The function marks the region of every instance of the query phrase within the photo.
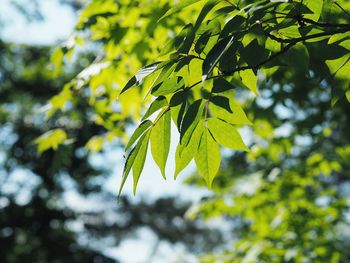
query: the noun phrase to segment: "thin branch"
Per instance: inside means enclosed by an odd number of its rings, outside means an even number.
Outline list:
[[[301,18],[302,21],[307,23],[321,27],[349,27],[349,24],[336,24],[325,22],[317,22],[313,20],[306,18],[302,17],[304,18]]]
[[[325,36],[330,36],[339,33],[344,33],[350,31],[350,25],[345,26],[347,27],[343,27],[337,30],[330,31],[319,33],[309,35],[302,37],[297,38],[285,39],[279,38],[268,33],[267,36],[276,41],[282,43],[288,43],[301,42],[312,39]]]
[[[282,15],[286,18],[294,19],[311,24],[321,27],[345,27],[349,25],[347,24],[337,24],[326,22],[319,22],[300,16],[301,17],[290,16],[290,14],[276,11],[275,11],[271,13],[277,15]]]
[[[270,34],[268,34],[269,37],[281,43],[286,43],[288,44],[284,47],[278,52],[270,56],[270,57],[263,61],[253,66],[244,66],[238,67],[229,72],[225,72],[221,74],[209,77],[206,79],[208,80],[231,75],[237,72],[243,71],[249,69],[256,70],[258,69],[267,63],[280,56],[287,52],[288,50],[298,43],[301,42],[315,38],[321,37],[324,36],[330,36],[337,33],[342,33],[350,31],[350,25],[345,26],[347,27],[343,27],[337,30],[319,33],[303,37],[291,39],[283,39],[273,36]],[[198,81],[185,89],[187,91],[202,83],[202,81]]]
[[[336,1],[334,1],[334,4],[340,8],[346,15],[350,17],[350,13],[346,10]]]

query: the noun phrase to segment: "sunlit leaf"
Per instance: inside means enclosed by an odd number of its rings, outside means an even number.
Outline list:
[[[180,2],[179,0],[179,3],[175,6],[168,10],[158,21],[158,22],[166,18],[167,17],[172,15],[178,12],[184,8],[193,4],[202,0],[183,0]]]
[[[230,107],[232,113],[230,112],[226,109],[213,103],[210,103],[209,106],[210,111],[214,116],[227,122],[232,124],[241,125],[250,125],[252,124],[247,117],[242,108],[238,102],[232,98],[229,99]]]
[[[169,110],[164,113],[162,111],[162,115],[155,124],[151,132],[150,138],[151,146],[151,150],[153,158],[160,169],[164,178],[166,178],[165,169],[166,164],[168,157],[170,147],[171,129],[171,114]]]
[[[148,118],[149,117],[154,113],[160,109],[164,107],[168,104],[166,98],[163,96],[161,96],[152,102],[147,111],[144,115],[142,119],[142,121]]]
[[[135,130],[128,142],[128,143],[125,148],[126,151],[130,148],[143,133],[153,125],[152,121],[148,120],[144,120]]]
[[[220,167],[221,160],[221,156],[219,147],[213,138],[208,129],[204,129],[201,137],[199,146],[198,151],[195,152],[195,161],[199,172],[206,182],[209,188],[211,188],[214,179]]]
[[[239,73],[242,80],[242,83],[256,95],[258,95],[257,84],[258,78],[256,74],[255,74],[253,70],[249,69],[245,70],[239,72],[241,73]]]
[[[101,151],[101,150],[103,146],[103,137],[99,136],[94,136],[86,143],[85,147],[89,150],[94,153]]]
[[[67,138],[67,136],[66,132],[62,129],[57,129],[46,132],[34,141],[38,146],[38,153],[42,153],[50,149],[57,150],[59,145],[63,143]]]
[[[133,161],[132,167],[133,173],[133,193],[136,194],[136,190],[138,182],[144,166],[147,154],[147,152],[151,130],[150,130],[145,133],[143,137],[141,137],[139,142],[140,144],[141,145],[137,148],[137,152],[134,160]]]
[[[249,151],[249,150],[243,141],[240,135],[234,126],[221,120],[214,118],[209,118],[208,121],[208,127],[216,142],[225,147],[230,148],[236,150],[240,150]]]

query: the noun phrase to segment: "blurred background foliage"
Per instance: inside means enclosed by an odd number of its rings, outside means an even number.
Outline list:
[[[75,110],[67,121],[67,115],[58,116],[47,121],[40,112],[50,97],[57,93],[65,81],[73,76],[69,74],[53,80],[47,67],[50,48],[19,45],[11,43],[1,43],[1,83],[0,88],[1,108],[1,141],[0,206],[1,211],[0,222],[0,249],[2,262],[116,262],[116,259],[105,256],[103,252],[107,246],[116,246],[126,239],[137,236],[137,231],[145,227],[153,232],[161,241],[186,244],[189,250],[199,253],[219,244],[222,240],[222,235],[219,230],[211,229],[197,221],[189,222],[182,218],[190,204],[164,197],[158,200],[137,202],[123,198],[118,206],[115,196],[103,190],[100,185],[110,176],[107,168],[95,168],[89,161],[89,156],[84,146],[92,134],[102,133],[104,129],[88,120],[89,111],[83,101],[79,106],[80,111]],[[76,140],[39,155],[34,141],[42,134],[51,129],[59,129],[62,125],[66,131],[75,136]],[[81,209],[67,202],[66,194],[73,191],[77,192],[84,198],[93,197],[96,203],[91,203],[91,208]],[[203,243],[202,235],[208,235],[207,239]],[[79,67],[70,72],[74,74]]]
[[[131,238],[138,239],[138,230],[146,228],[156,236],[156,241],[149,244],[149,256],[143,262],[156,262],[158,243],[182,244],[186,251],[197,256],[193,261],[214,262],[350,262],[349,194],[350,190],[350,104],[343,95],[336,102],[332,101],[337,83],[324,81],[325,69],[319,67],[318,54],[328,51],[321,45],[315,45],[310,51],[309,75],[303,75],[297,70],[280,71],[259,84],[260,97],[254,98],[243,92],[236,91],[254,125],[254,134],[250,128],[243,129],[249,138],[250,153],[224,151],[225,160],[211,192],[203,197],[199,203],[186,201],[176,197],[153,200],[135,200],[124,196],[117,205],[115,195],[105,191],[102,186],[110,174],[110,167],[95,167],[90,160],[93,154],[102,150],[105,142],[110,142],[114,148],[122,147],[122,143],[113,139],[124,135],[127,125],[133,125],[130,116],[138,118],[145,93],[136,90],[129,92],[122,100],[119,106],[114,105],[120,89],[139,68],[153,60],[169,36],[176,34],[187,21],[193,19],[201,5],[194,5],[155,26],[158,19],[170,6],[170,1],[133,1],[95,0],[80,13],[75,32],[60,48],[22,45],[0,41],[0,253],[2,262],[118,262],[117,258],[107,255],[106,248],[119,246],[123,241]],[[40,1],[20,5],[14,1],[20,12],[30,20],[43,18],[39,11]],[[86,200],[91,197],[97,202],[84,209],[78,209],[67,202],[66,193],[73,191]],[[195,173],[185,182],[195,189],[206,187]],[[159,258],[160,262],[186,262],[191,260],[180,256],[176,259]],[[77,10],[85,3],[79,1],[61,1]],[[50,149],[38,155],[34,141],[41,140],[42,151]],[[348,19],[341,9],[333,19]],[[349,11],[349,3],[340,0],[345,9]],[[49,112],[50,119],[45,118],[43,112]],[[50,55],[55,66],[48,63]]]
[[[59,92],[64,84],[84,68],[77,61],[91,62],[94,58],[92,53],[84,51],[72,65],[57,77],[52,78],[52,69],[48,62],[54,46],[34,46],[0,41],[0,211],[0,262],[119,262],[118,257],[107,255],[107,247],[117,247],[126,240],[137,239],[141,235],[151,236],[150,242],[143,245],[147,248],[144,262],[152,262],[160,243],[181,244],[190,254],[199,254],[223,243],[223,236],[220,230],[207,226],[202,220],[188,221],[183,216],[191,204],[188,202],[166,197],[155,200],[131,200],[123,196],[118,205],[115,196],[101,187],[111,173],[109,167],[97,167],[90,162],[91,156],[84,147],[93,135],[103,134],[107,130],[91,120],[91,112],[85,99],[76,98],[74,111],[63,114],[57,114],[51,119],[46,119],[43,113],[47,107],[48,100]],[[35,2],[28,1],[28,9],[19,9],[21,14],[31,20],[42,19],[39,9],[40,1]],[[43,138],[42,134],[50,136],[56,147],[41,154],[37,150],[35,142]],[[75,204],[66,196],[73,192],[90,205],[79,207],[82,202]],[[66,133],[77,139],[66,142],[58,147],[59,140],[65,140]],[[74,8],[79,7],[78,2],[74,2]]]

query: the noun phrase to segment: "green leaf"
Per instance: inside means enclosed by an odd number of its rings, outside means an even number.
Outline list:
[[[53,77],[58,77],[61,72],[63,64],[65,52],[64,53],[64,48],[60,47],[62,48],[59,48],[55,49],[51,56],[51,61],[53,64],[54,65],[54,69],[52,73],[53,75]]]
[[[145,131],[153,125],[152,121],[148,120],[146,120],[142,122],[141,123],[136,129],[132,135],[125,148],[125,151],[127,151],[135,142]]]
[[[88,142],[86,143],[85,148],[92,152],[92,153],[96,153],[100,151],[103,147],[103,142],[104,140],[102,136],[92,136],[94,137],[90,138]]]
[[[152,90],[151,94],[155,96],[162,96],[170,94],[175,92],[181,88],[184,84],[183,85],[183,81],[179,80],[178,76],[174,78],[172,78],[164,80],[160,85],[154,87]]]
[[[231,37],[225,38],[219,41],[210,51],[206,57],[203,63],[202,70],[202,81],[206,81],[207,77],[212,71],[221,58],[225,53],[225,51],[229,48],[233,41],[234,37],[232,35]]]
[[[312,20],[317,22],[319,19],[321,15],[324,0],[303,0],[302,2],[305,6],[311,10],[312,10],[312,14],[304,14],[304,17]]]
[[[238,15],[236,15],[227,22],[223,28],[220,34],[220,38],[224,38],[229,36],[231,34],[242,29],[243,29],[244,25],[243,25],[246,20],[247,19],[242,16]]]
[[[159,118],[157,122],[152,129],[150,138],[151,146],[151,150],[153,158],[160,169],[164,178],[166,178],[165,171],[166,164],[169,152],[170,147],[171,127],[171,112],[168,110],[165,114],[161,113],[163,116]]]
[[[258,95],[257,84],[258,78],[256,74],[255,74],[253,70],[249,69],[241,71],[239,73],[243,84],[249,89],[256,95]]]
[[[191,104],[186,113],[183,119],[180,131],[180,143],[184,144],[185,145],[187,144],[196,126],[202,117],[203,113],[204,105],[203,100],[200,99]]]
[[[268,51],[269,50],[273,52],[279,52],[281,49],[281,43],[280,43],[277,41],[270,38],[267,38],[265,43],[265,47]]]
[[[194,29],[196,32],[199,27],[200,27],[203,22],[205,18],[208,14],[215,6],[221,0],[206,0],[206,2],[197,18]]]
[[[144,166],[145,161],[146,159],[148,146],[150,134],[151,130],[148,130],[140,140],[140,145],[136,154],[136,156],[132,165],[133,175],[133,191],[134,195],[136,194],[136,190],[139,179]]]
[[[157,62],[152,64],[151,64],[142,68],[130,79],[122,90],[120,94],[122,94],[135,85],[142,83],[143,79],[150,75],[151,74],[156,70],[158,65],[161,62]]]
[[[350,104],[350,90],[348,90],[345,94],[348,101]]]
[[[157,98],[157,99],[153,101],[147,111],[142,118],[142,122],[143,121],[149,117],[154,113],[160,109],[168,105],[166,98],[163,96],[161,96]]]
[[[239,53],[237,52],[239,48],[242,44],[238,42],[235,42],[226,50],[225,55],[220,58],[218,65],[219,70],[224,73],[228,73],[233,71],[238,65],[237,54]]]
[[[133,166],[137,156],[140,152],[141,147],[146,139],[148,144],[149,130],[147,133],[143,134],[141,138],[139,140],[136,145],[129,153],[126,159],[126,160],[123,171],[123,177],[122,182],[119,189],[118,198],[119,198],[126,181],[131,170]]]
[[[169,16],[170,16],[178,12],[187,7],[200,1],[202,0],[181,0],[181,2],[179,2],[179,4],[169,9],[158,21],[158,23],[162,20]]]
[[[235,87],[235,86],[223,78],[216,78],[213,83],[213,87],[212,92],[215,93],[219,93],[234,89]]]
[[[123,188],[127,179],[129,174],[132,167],[132,165],[136,157],[136,155],[138,151],[138,149],[141,144],[136,146],[130,151],[130,152],[126,160],[124,167],[122,179],[121,185],[120,185],[118,193],[118,200],[120,196]]]
[[[180,131],[182,122],[188,105],[187,99],[188,93],[184,91],[180,91],[180,92],[175,93],[172,97],[170,101],[171,108],[171,112],[174,123],[175,123],[178,130],[179,131]]]
[[[199,146],[198,151],[195,152],[195,161],[199,172],[206,182],[209,188],[211,188],[213,180],[217,174],[220,167],[221,157],[219,145],[215,141],[211,135],[208,129],[204,129],[203,133],[201,137]]]
[[[253,67],[262,61],[264,61],[268,56],[268,52],[265,48],[265,43],[264,41],[264,46],[260,45],[258,39],[253,39],[255,40],[250,41],[248,45],[242,48],[241,47],[240,53],[241,57],[249,66]]]
[[[192,59],[188,66],[189,68],[189,72],[188,81],[187,79],[188,86],[192,86],[193,85],[201,80],[202,72],[202,67],[203,61],[198,59]]]
[[[177,34],[174,39],[171,39],[162,50],[159,55],[162,56],[174,51],[175,48],[179,53],[186,53],[186,55],[191,47],[191,46],[194,39],[193,27],[194,26],[190,23],[184,26],[180,33]]]
[[[345,32],[347,33],[341,33],[335,34],[330,37],[328,41],[328,44],[332,44],[342,40],[350,37],[350,32]]]
[[[166,79],[170,78],[170,76],[174,70],[176,66],[176,63],[172,61],[169,61],[169,63],[166,63],[161,70],[155,81],[152,85],[151,90],[156,89],[156,87],[161,85]]]
[[[39,137],[34,141],[38,146],[38,151],[40,154],[50,149],[57,150],[59,145],[63,143],[67,139],[67,135],[65,131],[62,129],[55,129],[45,133]]]
[[[227,112],[232,113],[233,113],[230,106],[230,102],[228,98],[223,96],[214,96],[210,98],[210,102],[216,105],[217,106],[222,108],[226,110]]]
[[[252,124],[247,117],[239,103],[235,100],[235,99],[231,98],[229,99],[230,103],[230,108],[232,111],[232,113],[228,112],[225,108],[219,106],[212,103],[209,103],[209,108],[211,113],[216,117],[225,121],[226,122],[237,125],[252,125]]]
[[[347,49],[348,50],[350,50],[350,39],[346,39],[348,40],[345,40],[339,43],[339,45]]]
[[[307,49],[304,44],[300,43],[298,43],[289,50],[283,58],[282,62],[284,62],[289,66],[295,70],[297,70],[303,72],[307,72],[309,69],[309,53]]]
[[[234,126],[221,120],[214,118],[209,118],[207,122],[208,126],[209,129],[215,140],[216,141],[222,146],[236,150],[240,150],[249,151],[249,150],[243,141],[240,135]]]
[[[71,91],[71,86],[70,84],[66,84],[60,93],[50,99],[49,103],[50,105],[50,109],[47,113],[47,117],[49,118],[58,110],[64,111],[65,106],[67,103],[68,102],[72,100],[73,94],[72,89]]]
[[[349,70],[350,62],[349,64],[350,58],[350,54],[348,54],[334,60],[327,60],[326,63],[332,75],[333,75],[339,78],[348,79],[349,73],[348,68]]]
[[[200,139],[202,135],[204,128],[203,122],[201,121],[200,121],[195,128],[187,145],[181,144],[179,143],[176,150],[175,160],[176,166],[174,177],[176,179],[179,173],[186,167],[187,167],[190,162],[194,157],[195,152],[197,152],[199,144]]]
[[[210,32],[206,32],[202,34],[198,39],[195,45],[195,50],[197,54],[201,54],[205,48],[211,36],[211,34]]]

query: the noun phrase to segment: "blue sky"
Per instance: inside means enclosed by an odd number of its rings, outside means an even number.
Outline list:
[[[75,23],[75,18],[73,12],[69,7],[60,5],[57,0],[50,0],[40,1],[40,9],[45,17],[44,22],[38,21],[34,21],[29,24],[27,20],[22,16],[9,4],[11,0],[0,0],[0,7],[1,13],[6,14],[0,16],[6,26],[2,32],[2,36],[5,40],[19,43],[42,44],[50,44],[58,40],[65,40],[71,33]]]

